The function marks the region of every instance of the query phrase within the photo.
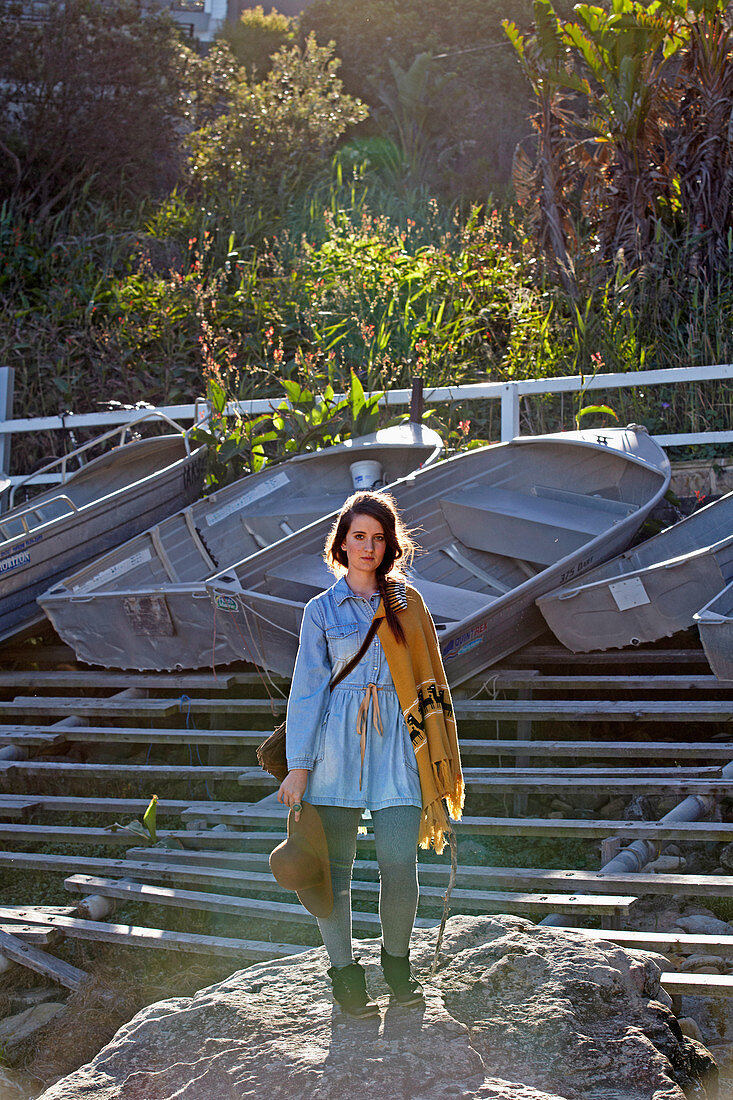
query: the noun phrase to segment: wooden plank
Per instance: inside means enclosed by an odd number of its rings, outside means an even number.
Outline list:
[[[63,938],[57,931],[40,924],[9,923],[0,921],[0,931],[13,935],[24,942],[38,946],[52,946]]]
[[[661,825],[657,822],[634,822],[614,820],[504,818],[467,816],[455,824],[456,831],[483,835],[583,837],[601,839],[617,833],[622,839],[733,841],[733,823],[719,822],[693,822],[680,825]],[[224,823],[241,826],[245,825],[284,826],[286,815],[282,807],[264,809],[255,803],[196,802],[192,800],[174,800],[162,798],[158,804],[158,816],[180,816],[183,820],[204,819],[211,823]],[[82,798],[78,796],[33,796],[32,807],[53,813],[91,812],[110,815],[139,814],[147,808],[148,799],[120,798]],[[227,834],[221,833],[222,843],[228,843]],[[4,796],[12,805],[12,800],[22,796]],[[192,841],[195,834],[185,833]],[[202,835],[208,838],[211,834],[206,832]]]
[[[661,986],[671,995],[680,995],[714,997],[733,997],[733,975],[726,975],[674,972],[662,972],[661,979]]]
[[[3,910],[3,919],[11,921],[18,919],[25,922],[37,923],[36,918],[40,919],[48,915],[59,915],[64,916],[73,915],[76,911],[76,906],[14,905],[4,905]]]
[[[11,763],[9,771],[15,774],[33,778],[48,775],[58,778],[114,779],[119,778],[135,781],[157,781],[224,780],[237,781],[244,771],[242,765],[182,765],[169,763],[165,764],[110,764],[22,761]],[[270,787],[276,781],[259,770],[263,777],[262,782]]]
[[[0,931],[0,951],[6,958],[38,973],[43,974],[59,984],[73,990],[79,989],[89,978],[88,974],[66,962],[49,955],[38,948],[5,931]]]
[[[0,867],[12,866],[16,871],[23,869],[66,873],[82,866],[105,877],[118,875],[137,881],[166,882],[194,886],[221,887],[234,890],[254,890],[264,892],[286,892],[274,879],[270,871],[246,871],[227,868],[189,867],[180,864],[65,856],[31,853],[0,853]],[[636,898],[625,896],[594,896],[560,893],[540,895],[518,892],[506,892],[454,889],[451,902],[457,908],[474,912],[485,912],[489,908],[499,906],[506,911],[516,912],[535,911],[571,912],[581,909],[585,912],[618,915],[627,911]],[[358,899],[376,900],[380,884],[355,880],[352,884],[352,895]],[[421,904],[441,905],[445,889],[425,886],[420,891]]]
[[[635,791],[654,792],[671,790],[682,795],[697,794],[726,793],[733,789],[733,779],[710,777],[703,778],[685,777],[684,769],[670,769],[670,774],[654,777],[644,773],[632,776],[618,775],[612,771],[604,770],[596,774],[585,775],[583,769],[574,769],[556,770],[545,775],[546,770],[540,768],[540,775],[507,768],[494,770],[464,767],[464,778],[468,792],[511,793],[522,791],[539,794],[567,789],[606,788],[611,783],[615,791]],[[259,768],[239,768],[238,783],[243,786],[272,786],[278,783]],[[22,763],[17,770],[22,773]]]
[[[38,808],[39,804],[36,798],[24,800],[13,800],[8,796],[0,795],[0,820],[16,819],[20,820],[24,820],[30,812]]]
[[[710,669],[702,648],[686,649],[680,648],[650,649],[631,647],[624,650],[617,650],[587,653],[574,653],[560,646],[542,645],[528,645],[510,655],[502,660],[512,663],[511,667],[534,667],[546,665],[559,665],[565,668],[586,665],[630,665],[636,667],[645,666],[666,665],[676,667],[700,665]],[[497,662],[496,669],[501,668],[501,662]]]
[[[460,862],[455,885],[464,888],[488,889],[494,884],[507,888],[525,890],[566,888],[581,892],[619,893],[632,892],[638,896],[652,894],[733,897],[733,876],[700,875],[671,873],[612,873],[567,869],[525,868],[505,866],[462,866]],[[267,872],[269,856],[265,853],[130,848],[126,854],[128,861],[212,868],[233,872],[242,870]],[[444,864],[427,863],[419,861],[418,870],[421,885],[439,884],[446,886],[450,868]],[[353,873],[358,876],[378,873],[377,861],[356,859]]]
[[[574,779],[586,778],[591,779],[604,779],[611,783],[623,779],[723,779],[722,766],[653,766],[639,767],[621,766],[617,767],[601,766],[565,766],[520,766],[476,767],[464,768],[464,775],[473,780],[496,778],[510,778],[515,775],[528,779],[560,778],[567,777]]]
[[[516,741],[512,739],[479,740],[460,738],[461,756],[470,755],[552,757],[575,757],[585,759],[629,757],[671,759],[717,759],[727,761],[733,760],[733,743],[726,741],[699,741],[695,742],[663,741],[586,741],[544,740]]]
[[[0,843],[35,843],[91,846],[128,847],[132,844],[139,844],[139,837],[120,829],[113,831],[104,828],[0,823]],[[170,839],[193,846],[204,844],[209,848],[238,848],[243,845],[269,851],[283,839],[283,832],[247,832],[231,831],[227,832],[188,830],[167,830],[159,829],[156,834],[161,841]],[[359,837],[359,844],[373,844],[373,836]]]
[[[457,718],[465,720],[602,721],[622,722],[630,719],[664,722],[721,722],[733,719],[733,701],[723,699],[694,701],[688,700],[661,701],[657,700],[508,700],[456,700],[455,709]],[[125,699],[113,697],[108,699],[36,697],[20,697],[0,703],[0,715],[74,715],[90,717],[170,717],[180,712],[180,701],[167,699]],[[248,699],[212,698],[191,699],[190,712],[195,715],[230,716],[261,714],[268,717],[283,714],[287,700]]]
[[[556,931],[576,933],[588,938],[615,943],[626,948],[644,950],[666,954],[684,955],[699,954],[712,954],[728,957],[733,955],[733,936],[721,936],[706,934],[693,934],[670,932],[642,932],[631,930],[613,930],[572,927],[562,927]]]
[[[642,674],[638,675],[608,674],[586,675],[543,674],[536,670],[505,669],[505,668],[488,669],[484,675],[463,683],[453,694],[455,699],[470,698],[484,688],[492,692],[498,690],[516,690],[529,687],[536,691],[562,690],[575,691],[603,690],[608,691],[687,691],[691,690],[721,692],[733,690],[731,683],[720,680],[713,675]]]
[[[255,730],[251,731],[214,729],[153,729],[100,726],[73,727],[64,731],[63,736],[65,741],[116,743],[132,743],[168,745],[189,744],[246,747],[257,747],[269,733],[265,730]],[[0,726],[0,740],[2,735]]]
[[[186,693],[198,690],[226,690],[236,683],[255,683],[260,682],[255,673],[248,681],[235,676],[227,671],[214,676],[210,673],[164,674],[129,672],[110,670],[80,670],[35,671],[37,670],[0,672],[0,689],[28,689],[45,690],[61,688],[81,688],[117,690],[133,687],[155,690],[179,690]]]
[[[60,931],[67,938],[113,943],[125,947],[132,946],[261,961],[288,957],[313,948],[303,945],[264,941],[254,941],[200,934],[184,933],[145,927],[90,921],[81,918],[49,914],[43,921],[48,926],[46,934],[58,935]],[[0,921],[5,911],[0,907]]]
[[[98,894],[134,901],[244,916],[259,920],[270,920],[310,924],[314,921],[313,916],[299,904],[284,903],[267,900],[240,898],[233,896],[159,887],[80,874],[68,877],[64,883],[65,888],[73,892],[84,894]],[[378,914],[355,912],[353,916],[353,925],[356,930],[378,934],[381,927]],[[417,917],[415,927],[435,928],[439,921]]]
[[[530,719],[534,721],[599,721],[622,722],[632,720],[674,723],[691,721],[702,722],[727,722],[733,718],[733,701],[724,699],[694,701],[690,700],[554,700],[488,700],[481,699],[472,701],[460,700],[455,703],[456,718],[467,720],[511,720]]]
[[[85,797],[77,795],[34,795],[30,796],[0,795],[0,817],[4,804],[11,808],[19,805],[54,813],[94,813],[115,816],[122,814],[137,814],[146,811],[150,798],[121,798]],[[197,801],[193,799],[169,799],[164,797],[159,799],[157,806],[157,816],[178,816],[191,809],[191,816],[204,817],[207,810],[229,804],[209,801]]]
[[[733,840],[733,823],[721,822],[695,822],[673,825],[663,825],[657,822],[622,821],[617,820],[553,819],[501,817],[480,817],[467,815],[453,825],[457,833],[551,838],[555,836],[606,839],[609,835],[618,834],[622,839],[677,840],[691,840],[728,842]],[[216,805],[210,804],[211,808],[204,811],[186,810],[181,815],[183,820],[199,817],[204,818],[210,823],[224,823],[234,825],[271,825],[279,820],[284,822],[286,816],[281,809],[259,809],[256,803],[229,803]]]
[[[112,715],[134,718],[153,716],[157,718],[171,716],[180,712],[179,700],[153,699],[94,698],[18,696],[11,701],[0,701],[0,714],[9,717],[16,715],[75,715],[108,718]]]
[[[646,839],[654,841],[671,840],[687,840],[728,842],[733,840],[733,823],[713,822],[691,822],[680,825],[665,825],[655,822],[567,819],[496,818],[466,816],[454,824],[455,832],[483,835],[535,837],[549,839],[556,837],[579,837],[602,839],[615,835],[623,839]]]
[[[0,745],[18,744],[30,747],[39,747],[65,743],[63,728],[56,732],[56,727],[34,727],[12,726],[10,727],[0,727]]]
[[[723,779],[629,778],[575,778],[571,775],[537,778],[511,772],[511,778],[495,777],[472,774],[473,769],[464,769],[467,788],[473,792],[512,793],[518,790],[525,790],[537,794],[552,793],[558,790],[591,789],[607,789],[612,783],[613,793],[624,793],[638,790],[651,795],[664,791],[671,791],[683,797],[689,794],[726,794],[733,789],[733,778]]]

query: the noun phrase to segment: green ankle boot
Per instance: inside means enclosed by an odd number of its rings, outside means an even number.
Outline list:
[[[392,956],[381,946],[381,963],[385,979],[396,1001],[401,1004],[407,1006],[415,1005],[424,1002],[423,990],[420,984],[411,974],[409,954],[402,956]]]
[[[353,962],[347,966],[339,968],[332,967],[327,972],[332,984],[334,998],[345,1013],[356,1018],[363,1018],[372,1017],[379,1014],[379,1006],[370,999],[366,989],[365,974],[364,968],[357,962]]]

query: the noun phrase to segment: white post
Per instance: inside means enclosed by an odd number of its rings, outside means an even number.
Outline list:
[[[14,388],[14,369],[10,367],[0,367],[0,422],[6,421],[12,418]],[[0,513],[3,509],[3,504],[5,497],[3,489],[4,474],[9,474],[10,454],[12,435],[8,432],[0,430]]]
[[[508,383],[503,386],[501,400],[501,442],[507,442],[519,435],[519,392],[518,383]]]

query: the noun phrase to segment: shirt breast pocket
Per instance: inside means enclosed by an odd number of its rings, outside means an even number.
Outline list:
[[[331,626],[326,629],[326,639],[329,657],[333,665],[342,664],[348,661],[359,650],[359,634],[357,625],[347,625],[345,626]]]

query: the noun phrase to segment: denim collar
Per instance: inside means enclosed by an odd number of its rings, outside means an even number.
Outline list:
[[[337,580],[332,589],[335,600],[339,606],[348,598],[352,598],[356,599],[360,598],[349,588],[345,575],[343,575]]]
[[[405,610],[407,606],[406,589],[403,581],[388,581],[388,600],[396,611]],[[337,581],[332,588],[334,598],[339,606],[348,598],[359,598],[352,591],[348,585],[344,574]]]

